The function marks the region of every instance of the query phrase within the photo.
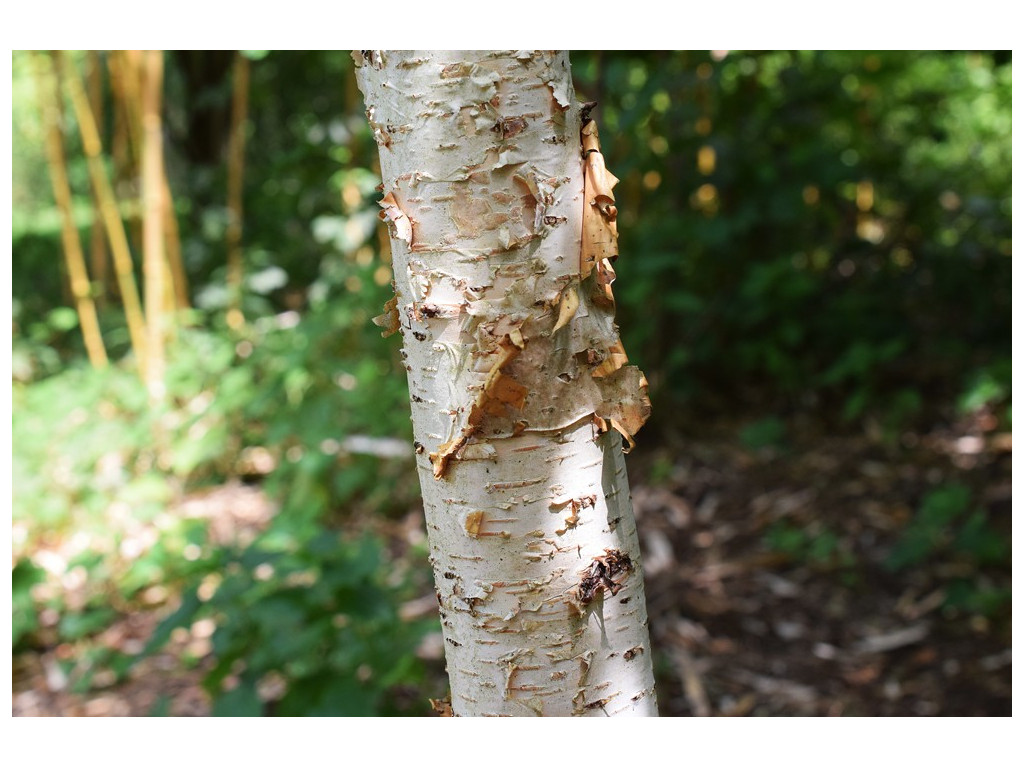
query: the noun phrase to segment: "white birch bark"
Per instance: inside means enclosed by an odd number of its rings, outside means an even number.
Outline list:
[[[359,51],[353,54],[371,125],[380,150],[383,185],[382,216],[390,223],[396,296],[381,323],[403,333],[419,471],[451,685],[451,705],[455,715],[657,715],[640,557],[619,432],[629,441],[649,413],[645,379],[625,358],[614,323],[610,287],[615,247],[613,177],[604,171],[592,123],[581,148],[581,108],[574,98],[567,54],[562,52]]]

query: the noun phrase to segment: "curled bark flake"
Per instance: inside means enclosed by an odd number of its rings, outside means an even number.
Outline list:
[[[610,423],[615,430],[621,435],[626,442],[626,446],[622,449],[625,454],[630,453],[636,444],[633,438],[633,434],[628,431],[615,419],[610,419]]]
[[[600,378],[608,376],[621,368],[628,363],[628,358],[620,340],[617,340],[608,348],[606,356],[602,362],[592,370],[591,375],[595,378]]]
[[[444,475],[448,462],[467,442],[479,428],[485,414],[504,415],[508,407],[522,409],[528,389],[510,379],[502,371],[503,367],[517,357],[526,344],[519,330],[513,330],[498,343],[494,361],[488,371],[479,392],[471,406],[464,425],[455,436],[440,446],[436,452],[429,455],[434,468],[434,477],[439,479]]]
[[[577,690],[572,701],[574,709],[574,714],[582,714],[585,707],[585,698],[591,664],[595,651],[592,648],[576,658],[580,661],[580,666]]]
[[[351,55],[357,67],[368,66],[380,71],[385,65],[385,59],[382,50],[354,50]]]
[[[464,524],[464,528],[468,536],[472,538],[476,538],[480,536],[480,531],[484,517],[484,511],[477,510],[469,513],[466,517]]]
[[[639,701],[646,696],[650,695],[654,692],[654,688],[650,687],[643,690],[631,697],[631,701],[635,703]]]
[[[612,190],[619,180],[607,170],[601,153],[596,123],[591,119],[582,129],[581,134],[584,157],[584,217],[580,269],[582,279],[588,277],[595,267],[605,259],[612,261],[618,256],[617,237],[617,210]]]
[[[496,107],[500,103],[497,86],[502,78],[490,63],[451,62],[443,65],[438,73],[446,94],[444,105],[452,115],[468,107],[478,113],[484,112],[491,107]]]
[[[461,461],[480,460],[494,460],[497,456],[497,452],[492,444],[485,442],[476,442],[465,445],[456,455],[456,458]]]
[[[463,310],[462,304],[440,304],[423,302],[406,308],[407,315],[412,321],[421,322],[424,318],[431,319],[439,318],[446,319],[454,319],[459,317]]]
[[[565,534],[568,530],[575,529],[579,523],[579,512],[588,507],[593,507],[596,503],[596,493],[591,495],[570,499],[566,501],[557,501],[550,504],[551,508],[555,509],[568,506],[570,513],[565,519],[565,528],[560,529],[556,529],[555,533],[560,536]]]
[[[451,703],[450,694],[443,699],[428,699],[433,712],[434,712],[441,717],[453,717],[454,715]]]
[[[595,289],[591,294],[593,300],[596,305],[603,306],[613,310],[615,305],[611,284],[615,281],[616,275],[609,258],[605,258],[596,264],[596,274]]]
[[[605,399],[600,408],[598,415],[612,422],[612,426],[625,435],[632,436],[636,434],[650,416],[651,405],[648,393],[648,382],[642,372],[636,366],[625,366],[601,380]]]
[[[532,650],[525,648],[519,648],[513,650],[497,659],[498,665],[504,668],[505,674],[505,684],[503,694],[503,699],[507,700],[513,697],[512,691],[515,690],[512,686],[512,682],[516,672],[521,668],[519,661],[524,657],[532,654]]]
[[[525,398],[529,390],[505,375],[499,374],[489,392],[483,407],[486,414],[496,416],[506,415],[508,406],[521,411],[525,402]]]
[[[445,65],[441,70],[440,77],[443,80],[463,77],[469,73],[470,67],[467,63],[460,62]]]
[[[399,331],[400,325],[398,309],[398,297],[394,296],[384,304],[384,314],[372,318],[372,322],[379,327],[384,329],[381,335],[386,338]]]
[[[630,556],[618,550],[606,549],[604,555],[593,558],[589,567],[583,571],[581,581],[574,591],[576,600],[581,605],[587,605],[606,588],[614,596],[622,587],[621,581],[615,581],[615,577],[630,572],[633,568]]]
[[[584,705],[585,709],[596,709],[600,708],[603,709],[610,702],[613,697],[609,696],[604,698],[593,701]]]
[[[523,132],[526,128],[528,124],[525,118],[521,116],[500,118],[491,129],[498,133],[504,141]]]
[[[562,292],[559,304],[559,313],[555,324],[552,330],[552,334],[568,324],[575,315],[580,303],[578,291],[576,284],[571,284]]]
[[[382,220],[389,221],[393,226],[394,235],[412,246],[412,222],[400,207],[392,192],[390,192],[378,203],[383,210],[378,214]]]
[[[593,109],[597,107],[598,101],[590,101],[588,102],[581,103],[580,108],[581,125],[585,126],[590,122],[591,118],[590,116]]]
[[[545,84],[548,86],[560,112],[565,112],[572,106],[572,84],[570,78],[566,77],[564,72],[554,66],[555,62],[549,53],[543,55],[547,58],[548,76],[545,80]]]
[[[401,69],[413,69],[429,62],[431,60],[427,57],[421,57],[419,58],[403,59],[397,63],[397,67]]]
[[[613,322],[614,304],[612,285],[616,277],[612,263],[618,256],[615,200],[612,189],[618,181],[604,166],[596,124],[588,115],[581,131],[581,142],[584,154],[584,208],[583,235],[580,254],[580,276],[579,307],[572,307],[567,292],[562,298],[555,330],[572,322],[573,334],[573,353],[579,365],[588,369],[602,399],[594,411],[597,435],[614,428],[624,437],[626,453],[635,445],[633,437],[647,419],[651,411],[646,379],[636,367],[628,365],[628,358]]]
[[[652,410],[648,392],[648,382],[636,366],[624,366],[603,378],[597,379],[603,399],[594,416],[595,438],[612,429],[616,430],[626,442],[623,452],[629,453],[635,445],[633,437],[648,419]]]

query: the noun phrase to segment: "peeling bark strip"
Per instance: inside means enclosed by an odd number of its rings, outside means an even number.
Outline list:
[[[622,584],[616,578],[633,570],[631,559],[629,555],[616,550],[606,549],[604,555],[593,558],[591,565],[584,573],[579,585],[576,589],[576,596],[580,604],[585,605],[591,602],[595,597],[606,589],[614,596],[621,590]]]
[[[613,188],[617,180],[604,167],[596,126],[576,103],[565,52],[358,51],[353,54],[383,172],[381,215],[391,233],[396,295],[375,322],[387,331],[401,331],[409,383],[419,470],[451,684],[451,711],[456,715],[657,715],[649,647],[639,548],[618,432],[629,445],[650,412],[643,373],[629,364],[613,320],[612,263],[618,256]]]

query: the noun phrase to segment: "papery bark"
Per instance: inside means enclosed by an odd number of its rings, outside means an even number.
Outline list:
[[[605,173],[594,128],[587,129],[586,158],[581,140],[581,109],[573,94],[567,53],[535,51],[358,51],[353,54],[372,132],[379,146],[383,181],[382,216],[390,226],[396,297],[377,324],[401,331],[409,382],[419,471],[451,685],[454,715],[657,715],[640,557],[619,433],[630,442],[649,412],[645,379],[627,361],[613,321],[614,177]]]

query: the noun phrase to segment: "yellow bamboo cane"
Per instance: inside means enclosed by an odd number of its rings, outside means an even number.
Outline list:
[[[140,159],[143,151],[141,144],[143,133],[140,102],[140,60],[138,51],[111,51],[111,71],[115,94],[119,102],[124,121],[127,125],[133,156]],[[188,283],[181,254],[179,229],[173,206],[173,197],[164,166],[162,183],[164,200],[163,205],[165,252],[169,267],[169,288],[178,309],[187,309],[190,305],[188,294]]]
[[[182,259],[178,224],[174,209],[173,196],[166,173],[166,164],[164,164],[162,178],[164,229],[168,265],[172,283],[173,295],[177,309],[188,309],[190,305],[188,294],[188,282]]]
[[[93,221],[91,228],[89,249],[90,265],[94,280],[100,287],[98,298],[99,305],[104,307],[107,298],[108,276],[108,257],[105,237],[101,220],[98,198],[93,190],[91,194]],[[88,69],[88,92],[91,109],[98,122],[101,135],[103,128],[103,69],[98,51],[87,51]]]
[[[139,362],[140,371],[145,375],[147,360],[145,327],[140,299],[134,274],[131,253],[123,222],[103,163],[101,142],[93,115],[80,77],[72,62],[66,68],[66,80],[88,164],[91,180],[100,203],[100,211],[110,246],[133,349]],[[54,54],[59,65],[60,54]]]
[[[165,340],[165,276],[167,265],[164,256],[164,203],[162,135],[160,114],[163,77],[163,51],[151,50],[142,55],[142,76],[141,101],[142,144],[141,167],[143,214],[143,267],[148,359],[146,369],[146,383],[151,399],[157,403],[164,398]]]
[[[47,63],[45,57],[38,56],[35,71],[46,136],[46,150],[50,178],[56,203],[61,215],[63,248],[72,290],[88,357],[94,368],[107,367],[108,360],[100,329],[79,234],[72,215],[72,196],[67,174],[62,135],[59,123],[59,86],[52,71],[47,79],[43,70]]]
[[[107,66],[114,105],[113,116],[113,132],[110,151],[113,168],[113,177],[115,188],[119,187],[122,181],[130,175],[132,162],[130,156],[131,151],[128,130],[128,118],[124,104],[124,96],[121,81],[122,75],[118,62],[116,51],[109,51],[107,58]],[[115,281],[109,285],[112,295],[120,296],[119,287]]]

